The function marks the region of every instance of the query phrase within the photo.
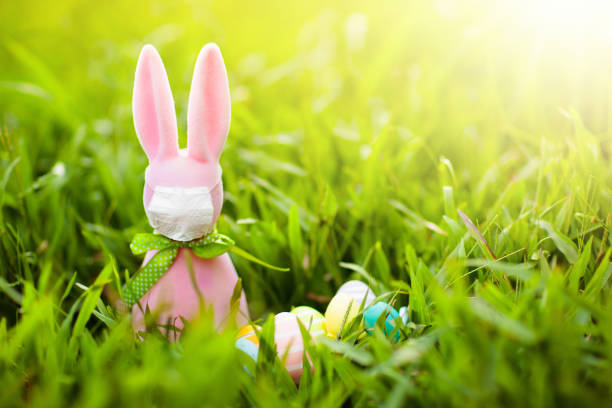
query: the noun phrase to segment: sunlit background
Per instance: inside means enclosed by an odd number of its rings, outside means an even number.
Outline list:
[[[568,163],[590,172],[609,159],[611,135],[612,31],[609,27],[611,8],[606,1],[438,1],[426,2],[232,2],[181,1],[165,2],[5,2],[0,9],[0,111],[4,137],[28,151],[31,169],[19,180],[6,180],[30,199],[41,220],[58,209],[65,218],[63,232],[51,225],[35,234],[71,264],[81,265],[92,276],[104,257],[97,252],[82,260],[77,249],[64,248],[73,234],[107,235],[108,244],[87,243],[114,255],[129,269],[136,266],[123,243],[117,243],[115,233],[128,240],[131,233],[148,228],[140,200],[145,159],[132,129],[131,90],[136,60],[142,46],[149,42],[158,48],[166,65],[176,102],[181,143],[185,144],[186,104],[195,56],[203,44],[214,41],[221,47],[229,73],[232,99],[232,126],[222,163],[226,170],[226,219],[235,228],[245,228],[273,213],[273,230],[283,226],[291,204],[300,205],[302,226],[316,240],[316,233],[310,229],[329,189],[369,228],[396,223],[386,215],[388,202],[398,203],[437,223],[446,203],[425,198],[427,193],[438,195],[445,184],[454,188],[454,202],[465,203],[480,219],[493,213],[490,204],[514,180],[531,180],[545,160],[536,156],[565,154]],[[383,238],[365,229],[362,244],[344,243],[332,258],[362,258],[371,244]],[[308,282],[298,295],[278,294],[275,309],[292,304],[310,290],[327,292]],[[543,168],[550,182],[583,176]],[[254,195],[243,193],[261,188],[273,196],[265,205]],[[543,198],[522,190],[514,193],[533,201]],[[574,151],[577,143],[585,143],[590,156]],[[63,186],[61,192],[45,193],[45,185]],[[272,258],[280,252],[252,244]],[[254,302],[253,307],[260,313],[272,305]],[[301,266],[316,267],[315,255]],[[610,196],[604,188],[600,198],[609,203]],[[50,210],[39,202],[47,199],[54,207]],[[513,212],[525,205],[507,204]]]
[[[353,114],[378,111],[388,113],[388,122],[425,127],[414,131],[454,131],[460,139],[463,129],[443,129],[457,114],[462,116],[466,125],[475,125],[481,138],[500,137],[500,126],[490,130],[490,121],[504,113],[504,125],[528,130],[545,115],[554,132],[564,123],[559,109],[575,109],[594,132],[608,132],[611,54],[611,29],[612,7],[605,0],[463,1],[438,0],[430,2],[297,2],[212,2],[208,1],[148,2],[106,2],[100,5],[66,1],[55,4],[44,2],[5,2],[1,7],[0,21],[3,92],[2,106],[8,127],[18,121],[24,105],[37,104],[43,115],[56,114],[59,120],[70,123],[103,118],[111,120],[105,128],[109,132],[129,116],[130,80],[140,47],[147,42],[156,45],[165,60],[176,98],[178,113],[184,127],[186,94],[194,58],[201,45],[212,40],[220,45],[227,61],[236,111],[245,105],[258,112],[258,121],[268,125],[282,119],[277,113],[290,106],[315,113],[336,110],[335,126]],[[261,92],[276,96],[276,103],[259,112]],[[345,97],[352,101],[350,112],[345,112],[340,105]],[[24,98],[9,104],[15,92]]]
[[[48,180],[36,180],[46,174],[59,174],[69,186],[56,197],[58,208],[70,201],[79,216],[66,209],[65,232],[41,231],[53,249],[65,254],[61,244],[79,230],[101,225],[128,235],[147,226],[140,200],[145,159],[134,134],[131,113],[131,91],[136,59],[143,44],[150,43],[158,47],[166,66],[175,98],[181,143],[185,144],[186,104],[195,56],[203,44],[216,41],[222,49],[230,77],[233,119],[227,148],[221,162],[226,167],[227,219],[248,224],[269,211],[235,203],[255,199],[239,193],[254,187],[283,192],[273,204],[283,217],[293,202],[300,203],[303,228],[319,208],[322,195],[329,187],[370,225],[370,214],[385,210],[388,200],[395,200],[437,222],[443,204],[424,199],[426,190],[437,193],[444,184],[454,187],[456,196],[484,217],[489,213],[486,202],[502,192],[506,182],[534,174],[539,152],[555,155],[573,149],[577,139],[585,137],[594,157],[573,164],[590,167],[610,154],[612,61],[611,7],[604,1],[436,1],[430,2],[273,2],[190,1],[170,2],[5,2],[0,9],[0,114],[5,134],[31,152],[32,171],[21,184],[34,183],[25,194],[38,192]],[[374,164],[366,161],[383,138],[388,154]],[[68,264],[80,263],[77,250],[70,251]],[[496,179],[502,171],[496,165],[507,169],[506,178]],[[89,190],[83,195],[78,183],[85,183]],[[126,253],[124,263],[136,267]],[[296,300],[287,294],[281,304]],[[365,234],[367,244],[378,238]],[[68,180],[78,180],[71,191]],[[85,265],[97,264],[95,256]],[[558,174],[560,180],[572,175]]]

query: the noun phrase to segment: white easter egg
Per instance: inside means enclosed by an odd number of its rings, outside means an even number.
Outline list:
[[[363,282],[356,280],[352,280],[345,283],[339,288],[337,293],[344,293],[350,295],[356,302],[359,307],[365,299],[364,307],[366,307],[373,303],[376,297],[373,292],[368,285]]]
[[[407,323],[409,319],[409,308],[405,306],[402,306],[399,310],[399,315],[401,319],[404,324],[408,324]]]

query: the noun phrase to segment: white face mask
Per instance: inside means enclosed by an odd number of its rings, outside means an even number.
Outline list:
[[[151,226],[162,235],[177,241],[188,241],[199,238],[212,230],[214,209],[210,189],[206,187],[189,188],[156,186],[152,197],[148,205],[145,209]]]

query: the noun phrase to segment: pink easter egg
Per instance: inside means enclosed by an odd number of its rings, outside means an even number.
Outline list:
[[[275,335],[274,339],[276,346],[278,357],[284,362],[285,366],[293,380],[298,382],[301,377],[303,370],[303,365],[304,345],[303,340],[298,323],[296,315],[287,312],[283,312],[275,315]]]

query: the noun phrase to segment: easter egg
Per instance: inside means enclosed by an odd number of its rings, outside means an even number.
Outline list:
[[[373,303],[376,297],[373,292],[368,285],[360,281],[356,280],[352,280],[345,283],[339,288],[337,293],[344,293],[350,295],[356,302],[358,306],[364,305],[366,307]]]
[[[297,382],[301,377],[303,369],[303,365],[304,345],[300,329],[296,315],[288,312],[283,312],[276,315],[274,319],[275,325],[275,334],[274,339],[278,357],[284,362],[285,366],[293,380]]]
[[[339,293],[332,298],[325,313],[325,323],[328,336],[333,337],[337,337],[344,324],[345,328],[359,313],[360,304],[351,296],[345,293]]]
[[[326,334],[326,330],[325,319],[321,313],[315,309],[307,306],[300,306],[293,309],[291,313],[295,315],[301,323],[308,331],[313,340],[321,336]]]
[[[246,325],[242,327],[237,335],[235,345],[238,349],[244,352],[256,362],[257,362],[259,345],[259,340],[256,334],[254,327],[250,325]],[[257,327],[258,331],[261,328]]]
[[[402,306],[399,310],[399,315],[401,319],[404,324],[408,324],[407,323],[409,319],[409,311],[408,307],[404,306]]]
[[[393,340],[398,341],[400,337],[399,331],[395,330],[396,326],[396,320],[399,316],[399,313],[391,306],[384,302],[378,302],[364,311],[364,319],[366,330],[370,335],[372,332],[374,327],[382,314],[386,315],[384,320],[385,334],[389,335],[393,333]]]

